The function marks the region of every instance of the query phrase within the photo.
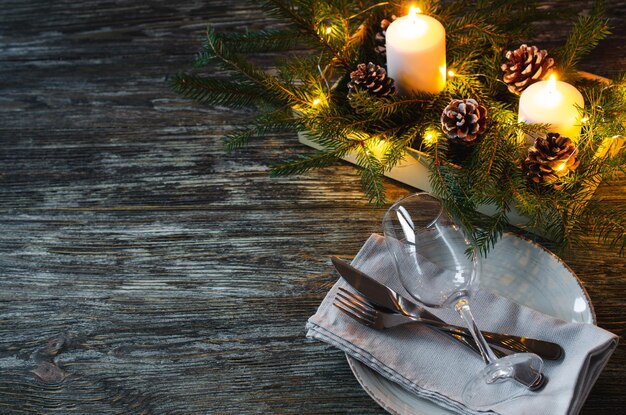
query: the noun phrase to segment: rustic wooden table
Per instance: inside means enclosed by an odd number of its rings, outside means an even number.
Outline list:
[[[383,210],[367,206],[354,170],[345,164],[297,177],[270,179],[267,165],[287,154],[306,152],[293,133],[272,136],[232,155],[223,152],[222,136],[253,117],[251,113],[202,108],[170,92],[164,78],[188,66],[209,20],[222,30],[271,27],[272,21],[250,4],[221,0],[155,1],[0,0],[0,413],[99,414],[123,413],[212,414],[379,414],[384,413],[356,383],[341,352],[304,337],[304,325],[336,278],[328,260],[328,255],[353,256],[370,233],[378,231]],[[624,335],[626,277],[625,260],[588,240],[588,248],[564,256],[581,278],[593,301],[600,326]],[[585,407],[584,414],[615,413],[626,406],[626,346],[620,347],[599,379]],[[608,3],[615,34],[585,60],[583,69],[610,76],[626,68],[626,1]],[[617,205],[625,201],[626,180],[622,177],[598,190]],[[563,27],[544,29],[540,42],[548,47],[563,40]],[[390,181],[386,186],[390,201],[411,190]]]

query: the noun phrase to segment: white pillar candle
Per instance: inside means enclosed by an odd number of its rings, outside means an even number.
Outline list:
[[[419,9],[412,7],[408,15],[397,19],[389,25],[386,31],[386,42],[387,70],[389,77],[394,79],[399,93],[406,94],[413,92],[419,92],[438,93],[445,88],[446,74],[445,30],[442,24],[434,18],[418,13]]]
[[[520,99],[518,117],[519,122],[546,124],[550,124],[550,132],[555,132],[567,137],[576,142],[580,136],[581,128],[581,123],[579,109],[584,107],[584,100],[582,94],[572,85],[555,79],[554,75],[551,75],[548,81],[541,81],[531,85],[522,92]]]

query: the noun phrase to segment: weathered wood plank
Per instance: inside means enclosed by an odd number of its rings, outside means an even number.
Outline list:
[[[270,27],[274,22],[249,3],[211,0],[175,2],[1,0],[0,25],[0,343],[0,414],[46,413],[297,414],[382,414],[382,410],[361,390],[338,350],[304,339],[304,324],[336,277],[326,258],[331,254],[351,257],[371,232],[378,232],[383,210],[369,207],[360,191],[358,175],[346,164],[298,177],[270,179],[267,165],[287,154],[306,152],[293,134],[275,135],[232,155],[222,150],[221,137],[252,118],[249,112],[202,108],[176,96],[167,88],[165,77],[188,66],[209,20],[224,30]],[[589,241],[589,250],[569,254],[566,259],[583,280],[593,300],[600,325],[624,336],[626,318],[623,296],[626,285],[625,260]],[[626,348],[621,345],[588,400],[584,414],[612,413],[625,406]],[[625,1],[607,4],[616,33],[584,62],[584,69],[608,76],[626,68]],[[625,178],[599,188],[603,195],[618,205],[624,202]],[[541,40],[548,44],[558,44],[566,28],[551,28]],[[410,190],[390,181],[386,188],[391,201]]]

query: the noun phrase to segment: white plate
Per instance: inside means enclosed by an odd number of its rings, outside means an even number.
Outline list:
[[[487,258],[483,260],[483,271],[481,277],[481,286],[496,292],[526,306],[563,320],[596,324],[595,314],[589,297],[574,273],[563,261],[541,246],[513,234],[505,234],[492,250]],[[355,359],[347,356],[348,362],[356,378],[366,392],[381,406],[390,413],[396,415],[449,415],[453,413],[409,392],[397,384],[388,380]]]

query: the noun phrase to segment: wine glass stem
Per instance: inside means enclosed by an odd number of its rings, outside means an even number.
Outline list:
[[[479,349],[482,357],[486,364],[489,364],[497,360],[497,358],[483,336],[476,324],[473,315],[472,315],[467,297],[462,297],[455,303],[455,309],[465,321],[469,330]]]

